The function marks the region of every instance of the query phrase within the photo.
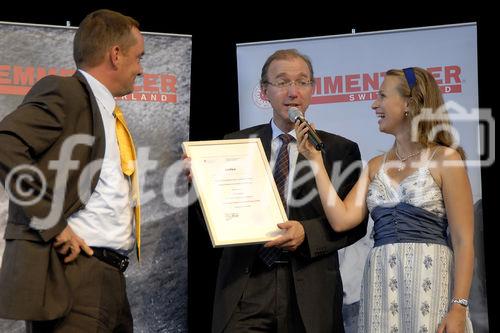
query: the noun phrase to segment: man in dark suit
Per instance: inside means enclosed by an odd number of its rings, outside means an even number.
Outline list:
[[[343,332],[342,309],[342,285],[337,254],[337,250],[354,243],[366,233],[366,222],[350,232],[340,234],[333,231],[326,218],[317,192],[311,165],[298,153],[295,140],[294,123],[288,118],[288,109],[293,106],[304,112],[310,104],[314,85],[313,69],[309,59],[295,50],[279,50],[268,58],[262,69],[261,80],[262,93],[273,107],[273,118],[270,123],[257,126],[227,135],[227,139],[254,137],[260,138],[274,172],[275,179],[290,220],[278,226],[285,232],[278,238],[263,245],[232,247],[225,248],[221,257],[215,295],[212,329],[213,333],[228,332]],[[358,145],[338,135],[317,131],[325,147],[324,153],[325,167],[332,172],[335,163],[343,171],[361,161]],[[355,168],[336,188],[342,198],[347,194],[358,178],[360,168]],[[277,173],[277,169],[284,169],[285,179]]]
[[[130,193],[138,188],[131,183],[135,170],[126,173],[121,156],[125,151],[120,141],[119,118],[114,97],[125,95],[132,92],[135,78],[142,73],[141,59],[144,52],[144,40],[138,28],[138,22],[132,18],[110,10],[98,10],[88,15],[81,23],[74,40],[74,58],[78,69],[72,77],[47,76],[35,84],[19,107],[0,122],[0,179],[9,195],[9,216],[5,233],[6,245],[0,273],[0,317],[27,321],[27,332],[132,332],[133,323],[125,287],[124,271],[128,262],[127,254],[133,249],[136,242],[133,226],[134,209]]]

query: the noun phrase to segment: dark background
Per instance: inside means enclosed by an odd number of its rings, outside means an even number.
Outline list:
[[[374,2],[366,4],[353,2],[340,8],[336,2],[325,4],[310,2],[298,4],[287,2],[274,3],[244,2],[233,8],[229,5],[184,3],[159,2],[154,3],[145,1],[132,3],[123,0],[119,5],[109,1],[101,1],[98,5],[65,3],[64,8],[59,4],[46,3],[35,5],[20,1],[10,4],[8,11],[4,6],[0,14],[0,21],[63,25],[69,20],[72,26],[77,26],[86,14],[96,9],[105,8],[116,10],[135,18],[140,22],[142,31],[186,34],[193,35],[190,131],[190,140],[221,139],[225,134],[239,129],[236,54],[236,43],[351,33],[354,27],[358,33],[364,32],[470,22],[478,23],[479,107],[492,108],[494,118],[497,113],[494,91],[500,80],[496,54],[493,50],[493,44],[499,41],[493,30],[495,20],[492,8],[460,7],[456,2],[452,5],[432,3],[412,2],[395,4]],[[192,209],[190,209],[188,260],[189,274],[188,324],[191,332],[208,332],[211,319],[212,302],[218,258],[220,250],[212,248],[209,238]],[[494,272],[498,247],[498,223],[495,204],[499,203],[495,191],[497,164],[492,167],[482,169],[484,238],[485,249],[490,332],[500,331],[497,300],[499,273]]]

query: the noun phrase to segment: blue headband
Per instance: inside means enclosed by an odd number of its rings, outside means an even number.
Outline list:
[[[413,67],[408,67],[410,68],[404,68],[403,71],[408,84],[410,89],[410,96],[411,94],[411,90],[412,90],[416,83],[416,78],[415,73]]]

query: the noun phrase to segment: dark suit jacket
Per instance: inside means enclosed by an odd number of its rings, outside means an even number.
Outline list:
[[[5,184],[6,178],[12,169],[21,165],[30,165],[39,170],[44,179],[31,171],[32,178],[24,178],[22,185],[24,192],[33,191],[30,200],[39,195],[41,199],[28,205],[19,205],[10,199],[8,222],[5,232],[6,246],[0,272],[0,317],[27,320],[49,320],[64,316],[71,307],[71,294],[64,275],[64,268],[52,245],[54,237],[60,233],[67,225],[67,218],[82,207],[96,186],[105,150],[105,141],[103,124],[97,104],[88,84],[78,71],[71,77],[47,76],[34,85],[19,107],[0,122],[0,181],[13,196],[19,194],[13,185],[19,174],[15,175],[9,184]],[[68,138],[75,134],[80,134],[93,136],[93,145],[81,144],[75,146],[71,152],[71,159],[78,162],[76,168],[68,166],[68,179],[60,185],[66,187],[59,191],[56,187],[56,170],[50,166],[50,161],[58,160],[61,149]],[[52,202],[62,202],[62,214],[50,221],[53,226],[45,230],[35,230],[29,226],[33,217],[42,218],[49,216]],[[79,197],[77,184],[80,179],[89,184],[83,197]],[[92,167],[83,172],[92,160]],[[47,189],[42,193],[44,181]]]
[[[337,250],[354,243],[366,234],[366,222],[346,233],[337,233],[330,227],[323,210],[319,195],[315,195],[314,198],[301,207],[289,207],[289,219],[298,221],[304,226],[306,237],[304,242],[292,255],[291,265],[297,300],[303,322],[307,332],[343,332],[342,311],[343,291],[338,260]],[[220,261],[215,296],[212,329],[213,333],[220,333],[227,324],[246,286],[259,245],[230,247],[224,249]],[[342,137],[329,133],[317,131],[325,146],[324,163],[329,175],[332,169],[333,162],[342,162],[341,171],[352,163],[360,160],[360,153],[357,144]],[[257,137],[261,139],[266,155],[270,159],[272,129],[269,123],[227,135],[226,139]],[[295,199],[303,198],[316,188],[314,176],[307,181],[294,189],[292,194]],[[345,197],[356,181],[360,173],[358,168],[356,172],[351,173],[337,189],[340,196]],[[308,167],[297,170],[294,176],[295,181],[311,171],[308,163]],[[299,153],[297,165],[306,159]]]

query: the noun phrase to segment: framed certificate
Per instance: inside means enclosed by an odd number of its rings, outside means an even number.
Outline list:
[[[277,223],[286,222],[287,217],[260,139],[256,138],[245,139],[183,142],[183,150],[191,159],[191,171],[194,184],[213,246],[217,247],[263,243],[276,238],[284,232],[277,227]]]

